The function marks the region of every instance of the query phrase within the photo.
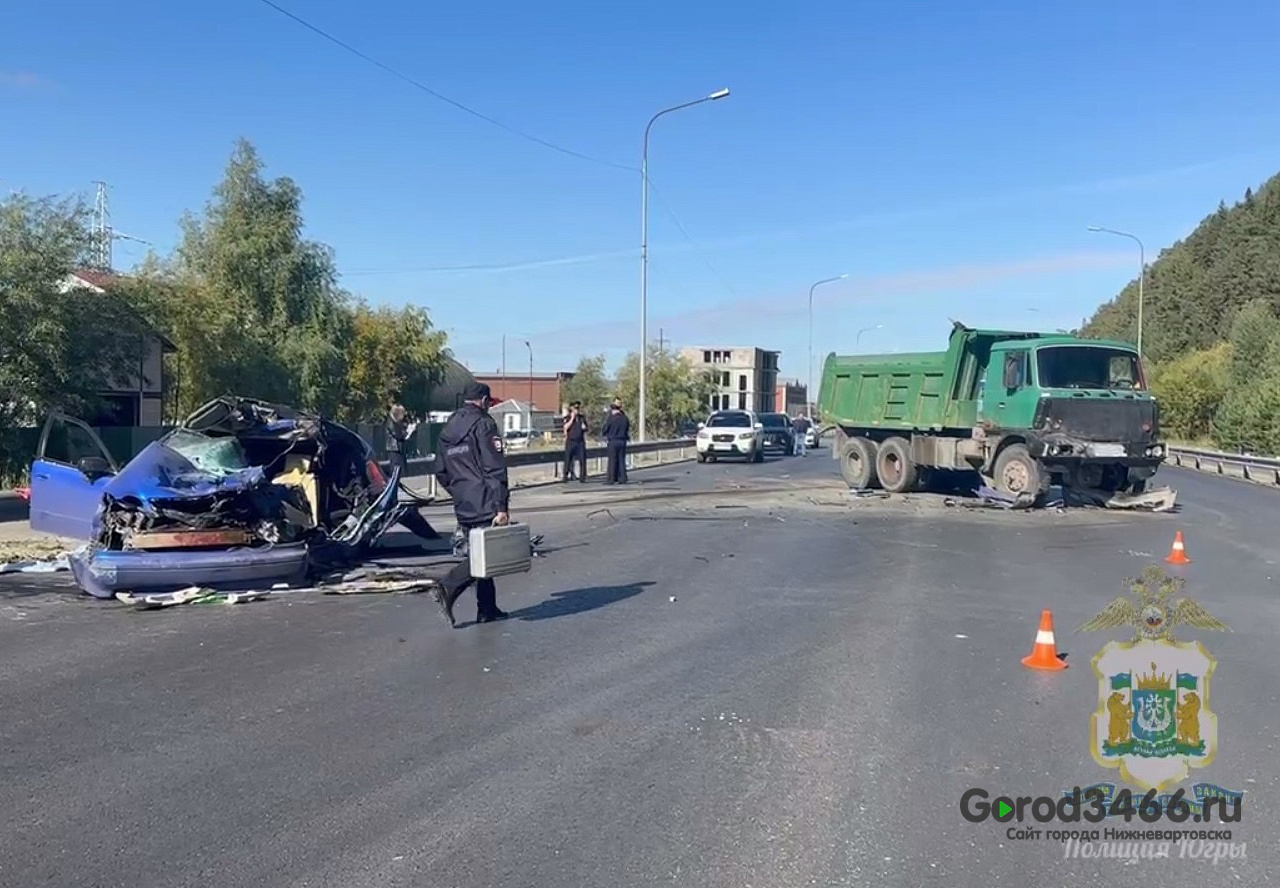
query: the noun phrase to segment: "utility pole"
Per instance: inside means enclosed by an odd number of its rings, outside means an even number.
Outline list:
[[[663,334],[663,328],[660,327],[659,334],[659,351],[661,355],[665,356],[665,341]]]
[[[1111,234],[1129,239],[1137,243],[1139,250],[1140,268],[1138,280],[1137,342],[1136,342],[1137,350],[1140,360],[1142,356],[1143,334],[1143,315],[1145,264],[1145,247],[1142,241],[1135,235],[1131,233],[1098,226],[1089,226],[1088,230],[1092,232],[1098,232]]]
[[[530,343],[527,339],[524,343],[528,349],[529,355],[529,420],[528,427],[529,431],[533,431],[533,415],[534,405],[533,401],[534,393],[534,372],[533,351]]]
[[[651,128],[658,119],[667,114],[707,102],[716,101],[727,97],[731,94],[728,88],[724,88],[698,99],[663,109],[652,116],[645,127],[642,146],[641,178],[642,182],[641,221],[641,309],[638,402],[638,440],[642,443],[646,441],[647,409],[648,301],[648,205],[649,197],[648,148]]]

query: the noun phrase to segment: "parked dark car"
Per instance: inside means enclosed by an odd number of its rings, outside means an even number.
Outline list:
[[[763,427],[763,444],[765,453],[781,453],[785,455],[791,455],[795,452],[794,441],[794,435],[790,418],[784,413],[765,413],[760,415],[760,420]]]
[[[86,541],[88,545],[68,558],[78,586],[97,598],[113,598],[118,591],[163,591],[196,585],[214,588],[243,588],[299,580],[321,565],[361,559],[384,532],[399,523],[425,539],[440,539],[411,501],[399,502],[399,468],[385,477],[369,444],[352,430],[316,415],[247,398],[227,397],[210,402],[121,467],[87,423],[57,412],[46,422],[31,473],[30,522],[33,530]]]

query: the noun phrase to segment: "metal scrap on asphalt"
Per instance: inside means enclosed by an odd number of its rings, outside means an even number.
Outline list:
[[[1136,494],[1104,494],[1076,488],[1054,487],[1053,494],[1046,497],[1039,508],[1054,508],[1061,511],[1069,507],[1099,507],[1111,509],[1146,510],[1156,512],[1167,512],[1175,509],[1177,493],[1169,487],[1165,487]],[[946,506],[962,506],[966,508],[995,508],[1007,510],[1027,510],[1035,507],[1037,498],[1029,493],[1014,495],[983,485],[973,492],[978,499],[971,501],[962,501],[950,496],[943,501]]]

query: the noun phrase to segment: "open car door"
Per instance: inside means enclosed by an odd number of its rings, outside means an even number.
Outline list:
[[[99,437],[82,421],[55,411],[45,423],[31,470],[30,505],[30,523],[32,530],[73,539],[88,540],[92,532],[92,523],[102,499],[103,490],[118,470],[118,466]]]

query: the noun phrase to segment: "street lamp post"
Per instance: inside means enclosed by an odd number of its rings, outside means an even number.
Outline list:
[[[1137,349],[1140,358],[1142,356],[1143,326],[1144,290],[1145,266],[1145,248],[1141,240],[1133,234],[1126,232],[1098,226],[1089,226],[1088,231],[1106,233],[1131,239],[1138,244],[1140,255],[1140,271],[1138,281]]]
[[[882,329],[883,325],[879,324],[871,327],[860,329],[856,335],[855,340],[855,353],[859,346],[861,336],[866,332],[874,330]]]
[[[529,431],[533,430],[533,411],[534,407],[533,402],[534,383],[533,354],[531,343],[527,340],[523,341],[529,353]]]
[[[639,354],[639,382],[638,409],[639,441],[646,441],[647,400],[646,393],[647,383],[647,352],[648,344],[647,311],[648,206],[649,184],[647,172],[647,158],[650,130],[658,118],[669,113],[706,102],[722,99],[730,95],[730,90],[725,88],[698,99],[661,110],[650,119],[644,131],[642,151],[642,229],[641,312],[641,346]]]
[[[806,401],[810,404],[816,404],[817,398],[813,386],[813,371],[814,367],[813,354],[813,309],[814,291],[819,286],[847,278],[849,274],[845,273],[838,276],[817,281],[810,287],[808,297],[809,344],[808,349],[808,376],[806,396]]]

